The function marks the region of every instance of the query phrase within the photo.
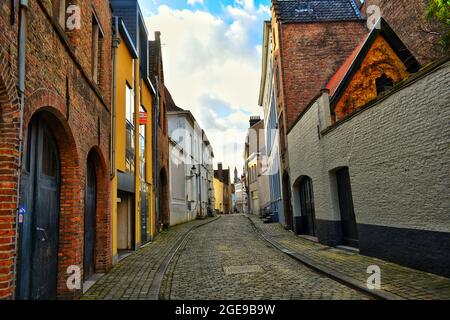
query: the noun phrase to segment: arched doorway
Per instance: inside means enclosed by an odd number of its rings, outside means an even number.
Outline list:
[[[96,247],[96,234],[97,190],[97,180],[94,162],[90,153],[87,161],[86,184],[85,200],[84,223],[84,279],[86,280],[95,273],[95,259],[96,255],[95,251]]]
[[[313,184],[311,178],[306,176],[301,178],[299,186],[300,198],[300,204],[302,219],[302,233],[308,235],[312,236],[316,236],[316,225],[315,212],[314,199]]]
[[[60,205],[59,201],[60,193],[60,160],[56,141],[43,115],[38,113],[29,123],[28,132],[24,155],[24,165],[22,175],[19,237],[20,241],[19,257],[18,294],[18,299],[55,299],[57,291],[59,221]]]

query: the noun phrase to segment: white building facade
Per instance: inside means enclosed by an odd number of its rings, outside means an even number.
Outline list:
[[[213,191],[212,177],[213,159],[214,156],[212,148],[205,134],[196,121],[191,112],[177,107],[168,111],[168,122],[170,142],[170,186],[171,194],[170,203],[171,211],[170,224],[174,225],[190,221],[199,218],[206,217],[214,204],[211,194]]]
[[[272,215],[272,220],[277,222],[281,221],[285,221],[283,205],[281,183],[280,160],[279,136],[277,123],[276,96],[274,88],[274,80],[273,59],[272,52],[273,48],[271,27],[270,22],[266,22],[264,29],[264,36],[262,74],[260,89],[259,105],[264,108],[264,126],[266,147],[265,150],[266,155],[262,155],[262,165],[261,174],[269,176],[270,204],[269,208],[265,208],[265,211],[269,211]]]

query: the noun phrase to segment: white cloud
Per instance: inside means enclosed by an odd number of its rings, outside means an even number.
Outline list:
[[[217,162],[223,162],[225,167],[230,166],[233,172],[235,165],[241,173],[243,165],[243,148],[250,115],[259,115],[263,111],[257,106],[260,78],[261,56],[261,43],[253,41],[254,37],[262,31],[263,20],[268,18],[269,8],[262,6],[256,9],[253,0],[236,0],[234,4],[226,6],[222,15],[216,16],[203,10],[177,10],[165,5],[160,6],[156,13],[146,18],[147,25],[151,32],[158,30],[162,33],[163,54],[166,84],[180,107],[190,110],[206,133],[213,146]],[[202,0],[188,0],[189,5]],[[222,110],[228,110],[225,115]],[[217,109],[214,101],[218,102]]]
[[[193,6],[194,5],[197,3],[202,4],[204,3],[204,0],[188,0],[187,2],[188,4]]]

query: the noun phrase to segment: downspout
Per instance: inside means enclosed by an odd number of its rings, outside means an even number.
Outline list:
[[[159,77],[155,75],[155,79],[156,89],[155,87],[156,95],[156,105],[157,109],[155,110],[154,125],[154,151],[155,149],[154,158],[155,169],[154,172],[154,178],[155,182],[154,184],[156,188],[156,197],[157,201],[155,205],[155,211],[157,214],[157,218],[155,222],[156,232],[159,233],[160,227],[159,223],[160,219],[160,193],[161,183],[159,177],[159,155],[158,151],[159,151],[158,145],[159,133],[158,126],[159,126],[158,122],[160,117],[159,113],[160,107],[159,82]]]
[[[117,78],[117,65],[118,47],[120,43],[119,30],[119,17],[115,16],[114,19],[114,32],[112,41],[113,53],[113,68],[112,101],[111,124],[110,152],[111,164],[111,168],[110,176],[111,180],[115,178],[116,174],[116,169],[115,156],[116,152],[115,148],[116,144],[116,100]]]
[[[17,274],[17,259],[18,237],[18,232],[20,208],[20,192],[21,186],[22,164],[23,140],[24,105],[25,99],[25,88],[26,72],[25,68],[26,64],[26,46],[27,22],[28,0],[20,0],[19,7],[19,37],[18,60],[18,88],[20,99],[20,113],[18,159],[18,166],[16,202],[16,215],[15,219],[16,233],[14,245],[14,257],[13,266],[14,266],[12,287],[13,289],[12,298],[15,299],[15,290]]]
[[[200,217],[203,218],[203,214],[202,197],[202,180],[201,171],[201,167],[202,165],[200,160],[199,165],[199,175],[198,173],[199,179],[199,195],[200,213]]]

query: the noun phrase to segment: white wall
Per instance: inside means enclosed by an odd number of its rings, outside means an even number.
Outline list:
[[[195,219],[201,212],[205,216],[207,215],[208,203],[210,196],[209,189],[212,184],[213,171],[211,174],[212,162],[212,150],[211,146],[206,146],[203,135],[203,131],[195,121],[193,122],[189,115],[185,112],[168,112],[169,131],[169,135],[177,144],[176,148],[172,146],[170,155],[171,161],[171,169],[177,172],[170,177],[175,189],[178,183],[184,183],[184,209],[182,209],[180,197],[176,198],[172,195],[172,201],[176,213],[173,218],[173,224],[177,224]],[[181,179],[181,169],[177,169],[172,162],[172,160],[178,158],[177,150],[182,150],[184,179]],[[211,205],[214,206],[213,200]],[[191,169],[195,166],[195,170]]]
[[[337,235],[340,227],[340,214],[335,169],[349,167],[354,208],[359,236],[359,244],[362,253],[444,275],[450,275],[450,210],[450,124],[450,63],[448,62],[439,68],[410,83],[405,87],[328,130],[319,138],[317,127],[324,129],[325,115],[329,110],[327,94],[322,95],[302,117],[288,135],[290,171],[293,195],[292,199],[295,217],[301,215],[297,181],[303,176],[309,176],[313,182],[315,209],[319,239],[330,236],[329,225],[333,226]]]

